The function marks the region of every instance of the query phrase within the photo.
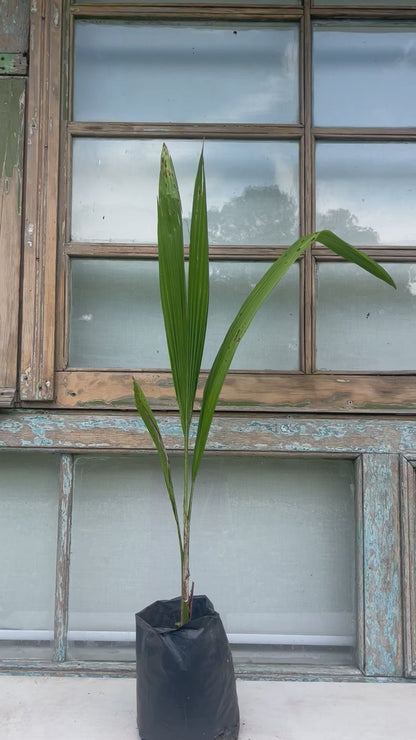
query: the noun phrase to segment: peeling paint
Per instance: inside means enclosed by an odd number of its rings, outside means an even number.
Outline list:
[[[358,454],[367,452],[378,453],[406,452],[416,450],[416,422],[409,421],[379,420],[303,420],[296,421],[268,416],[254,420],[250,417],[237,417],[233,415],[216,415],[208,441],[208,449],[239,450],[259,450],[295,452],[344,453]],[[6,441],[11,446],[55,446],[60,449],[73,447],[90,449],[110,447],[129,449],[152,449],[147,430],[138,415],[121,413],[51,412],[4,411],[0,415],[0,443]],[[158,416],[158,421],[170,449],[179,449],[183,443],[179,416]],[[190,437],[195,438],[197,424],[195,419]]]

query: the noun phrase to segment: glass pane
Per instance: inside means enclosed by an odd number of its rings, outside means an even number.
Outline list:
[[[298,144],[294,142],[208,141],[203,145],[206,169],[210,244],[253,245],[275,245],[292,243],[299,233],[299,181]],[[72,233],[73,241],[156,243],[156,210],[161,144],[160,140],[75,139],[73,149]],[[174,163],[180,188],[185,224],[185,241],[189,239],[188,221],[191,213],[194,181],[201,148],[200,141],[169,141],[169,147]]]
[[[203,463],[194,505],[191,563],[191,574],[197,593],[206,593],[220,612],[238,659],[261,661],[351,663],[355,632],[354,597],[354,472],[352,461],[268,458],[252,456],[248,457],[207,457]],[[180,568],[175,529],[156,456],[116,458],[79,457],[75,469],[69,634],[72,658],[134,659],[134,612],[156,599],[178,595]],[[180,461],[175,457],[173,469],[176,479],[180,481]]]
[[[69,363],[73,367],[119,368],[139,368],[144,369],[167,368],[169,364],[160,305],[157,261],[73,259],[72,266],[70,341]],[[297,370],[299,365],[299,268],[294,265],[261,309],[240,345],[232,365],[234,369],[266,369]],[[267,263],[216,262],[210,264],[211,288],[209,321],[203,367],[210,367],[229,325],[249,292],[268,267]]]
[[[317,367],[321,370],[415,371],[416,363],[416,344],[412,339],[416,332],[416,264],[402,263],[392,263],[384,265],[397,284],[397,292],[353,265],[336,263],[319,263],[317,270]]]
[[[113,121],[255,123],[293,123],[298,121],[298,29],[296,24],[185,22],[169,23],[103,21],[77,21],[75,33],[74,120]]]
[[[416,244],[415,220],[416,162],[416,145],[412,143],[361,143],[348,142],[344,143],[319,143],[316,148],[316,175],[317,183],[316,206],[316,228],[331,228],[342,237],[356,245],[374,245],[378,244],[410,246]]]
[[[396,127],[414,126],[416,114],[416,24],[395,23],[353,22],[316,23],[313,44],[313,63],[314,123],[318,126],[351,126]]]
[[[52,655],[54,616],[54,602],[59,476],[59,457],[54,455],[23,451],[1,451],[0,456],[0,624],[0,658],[4,660],[25,658],[50,659]]]

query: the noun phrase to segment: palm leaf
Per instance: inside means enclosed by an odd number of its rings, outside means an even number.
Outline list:
[[[194,190],[190,239],[188,283],[188,401],[189,424],[191,419],[193,406],[195,398],[205,341],[209,299],[209,261],[206,192],[203,154],[201,153]]]
[[[324,230],[299,239],[280,256],[271,266],[253,289],[245,301],[230,327],[217,354],[207,379],[202,400],[199,422],[192,463],[192,480],[195,481],[205,447],[216,405],[227,373],[239,343],[247,330],[252,320],[261,306],[272,290],[298,258],[314,241],[318,241],[346,259],[358,265],[376,277],[395,287],[394,281],[384,269],[370,258],[342,240],[330,231]]]
[[[178,515],[169,459],[160,430],[155,417],[142,390],[136,380],[133,377],[134,396],[136,408],[142,419],[152,439],[157,450],[168,494],[172,508],[178,532],[180,546],[182,549],[182,540],[180,532],[180,524]]]
[[[158,207],[158,240],[160,296],[173,381],[183,429],[185,434],[188,415],[187,408],[187,318],[182,219],[180,196],[174,168],[167,148],[164,143],[161,155]]]

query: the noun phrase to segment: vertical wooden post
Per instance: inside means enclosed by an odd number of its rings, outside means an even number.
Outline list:
[[[69,587],[69,578],[70,556],[72,509],[73,487],[73,456],[65,454],[61,456],[60,475],[60,489],[58,523],[57,557],[56,576],[55,603],[54,640],[54,661],[59,662],[66,661],[67,645]]]
[[[24,118],[27,60],[26,56],[28,41],[29,3],[23,3],[16,0],[3,0],[0,15],[0,407],[7,407],[13,405],[17,385],[18,363],[18,335],[22,202],[22,193],[24,134]]]
[[[23,129],[25,94],[25,80],[20,78],[0,78],[0,260],[0,406],[11,406],[14,401],[17,383],[18,337],[20,252],[21,248],[21,226],[23,142]]]
[[[364,576],[364,614],[365,618],[364,631],[364,670],[366,675],[374,676],[398,677],[403,675],[403,636],[401,590],[401,565],[399,491],[399,465],[398,454],[364,454],[362,471],[363,477],[363,507],[364,511],[363,532]]]
[[[56,266],[59,144],[60,112],[61,12],[61,0],[40,0],[32,4],[30,46],[32,53],[28,93],[26,181],[25,186],[25,223],[23,253],[24,264],[20,393],[23,401],[48,401],[54,399]]]

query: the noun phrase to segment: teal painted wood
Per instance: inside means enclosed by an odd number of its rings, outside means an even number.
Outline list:
[[[356,524],[356,534],[355,565],[356,581],[355,585],[356,589],[356,663],[361,672],[364,673],[365,665],[365,632],[364,627],[365,603],[364,580],[364,541],[363,537],[364,527],[363,496],[363,460],[362,455],[356,459],[355,468],[355,502]]]
[[[365,612],[364,631],[365,643],[364,670],[366,675],[373,676],[397,677],[403,675],[403,655],[400,528],[399,515],[399,461],[397,455],[364,454],[363,459],[363,510],[364,598]]]
[[[357,563],[358,629],[357,633],[358,667],[369,676],[396,678],[403,675],[403,640],[402,625],[398,453],[403,450],[416,452],[416,423],[410,420],[310,419],[264,415],[256,418],[223,414],[216,417],[209,444],[210,451],[221,453],[232,452],[252,454],[339,455],[357,459]],[[69,556],[69,535],[66,529],[70,523],[70,452],[108,451],[145,452],[154,448],[140,419],[134,414],[45,413],[18,411],[0,413],[0,445],[3,449],[22,448],[63,451],[63,458],[62,509],[60,515],[60,540],[58,557],[62,565]],[[55,657],[57,661],[65,661],[66,608],[67,584],[65,588],[57,587],[57,615]],[[181,434],[177,416],[158,417],[170,449],[180,448]],[[414,620],[414,611],[407,610],[407,618]],[[415,624],[406,628],[414,635]]]
[[[346,454],[354,456],[364,453],[392,453],[416,451],[416,421],[406,420],[347,418],[323,418],[285,417],[274,415],[243,416],[232,414],[219,414],[215,417],[208,443],[208,450],[223,452],[293,453]],[[116,414],[77,412],[51,412],[5,411],[0,414],[0,448],[35,448],[74,451],[109,449],[120,450],[147,450],[154,448],[143,423],[134,412]],[[165,436],[168,448],[177,449],[181,447],[181,431],[178,417],[157,415],[162,432]]]
[[[27,75],[27,57],[21,53],[0,52],[0,75]]]
[[[59,663],[65,661],[67,656],[68,603],[69,599],[69,575],[72,510],[73,490],[73,455],[63,454],[60,461],[60,489],[58,517],[57,559],[56,564],[55,607],[54,634],[54,660]]]
[[[404,659],[405,676],[416,679],[416,456],[404,456],[400,458],[401,486],[401,520],[403,545],[402,550],[403,571],[404,617],[405,644]]]

